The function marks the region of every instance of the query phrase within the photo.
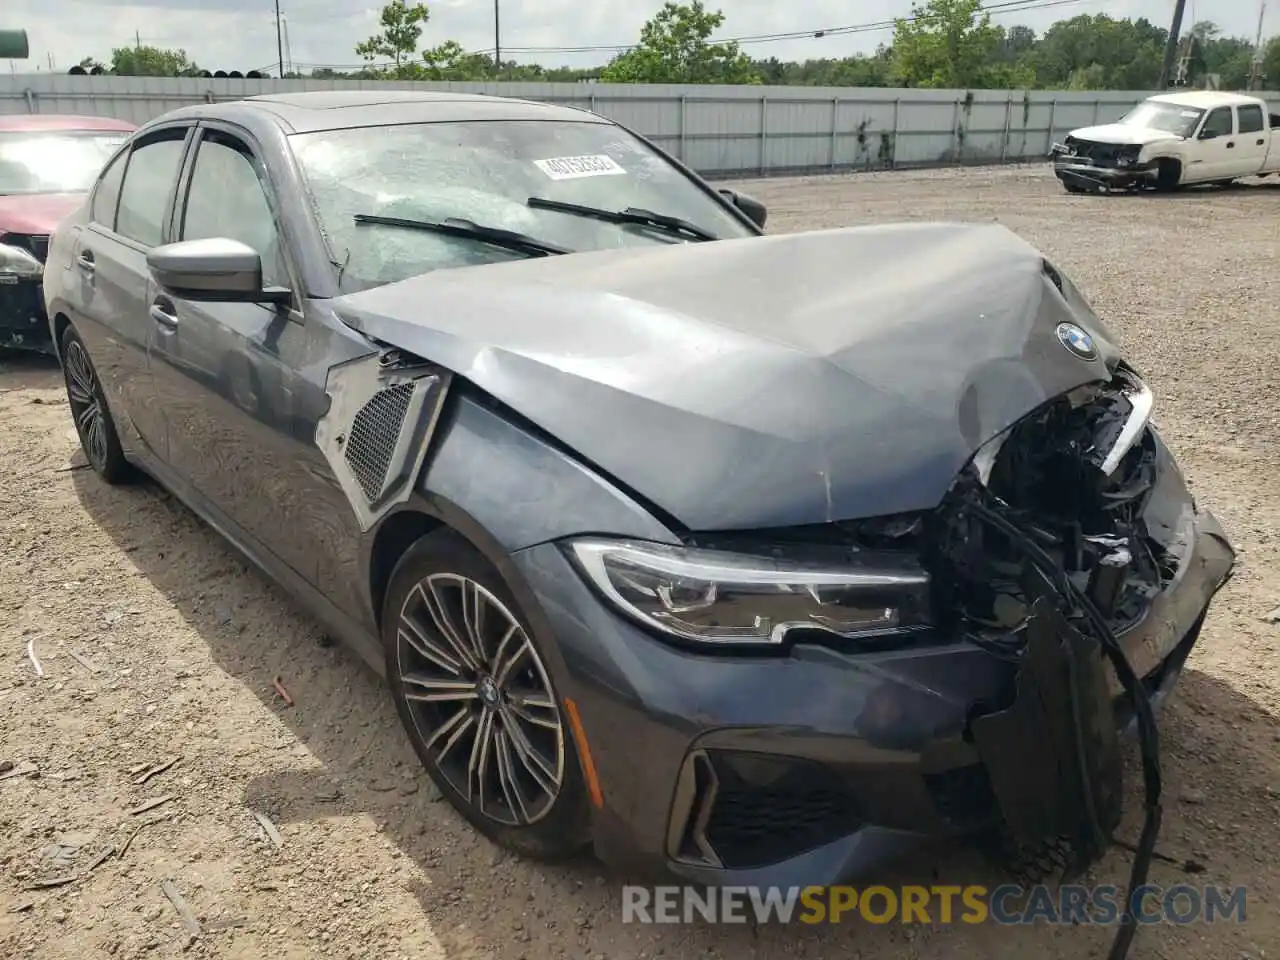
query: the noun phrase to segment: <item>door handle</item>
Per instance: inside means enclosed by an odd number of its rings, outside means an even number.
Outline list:
[[[1225,147],[1229,149],[1234,148],[1235,144],[1234,141],[1228,141]]]
[[[92,275],[95,270],[95,263],[92,253],[88,251],[81,251],[76,259],[76,264],[80,271],[87,275]]]
[[[149,307],[149,314],[152,320],[167,330],[176,330],[178,326],[178,319],[171,304],[164,300],[157,300]]]
[[[1264,139],[1259,139],[1255,141],[1255,144],[1260,146],[1264,145],[1265,141]]]

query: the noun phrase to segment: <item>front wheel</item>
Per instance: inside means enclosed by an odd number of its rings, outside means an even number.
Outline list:
[[[125,483],[135,478],[136,474],[124,455],[116,428],[107,405],[101,382],[91,361],[86,347],[74,328],[68,325],[61,336],[62,365],[69,404],[82,449],[89,464],[102,479],[113,485]]]
[[[544,655],[507,585],[479,551],[457,533],[446,528],[423,537],[407,551],[393,572],[384,607],[382,630],[388,678],[396,708],[418,755],[441,792],[468,821],[497,844],[535,859],[559,860],[583,850],[589,837],[585,786],[574,743]]]

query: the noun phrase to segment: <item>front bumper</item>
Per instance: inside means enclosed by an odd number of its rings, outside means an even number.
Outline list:
[[[42,286],[40,282],[27,280],[7,281],[0,278],[0,348],[27,350],[53,355],[54,351],[50,329],[44,305]]]
[[[1070,154],[1065,146],[1056,144],[1050,153],[1055,175],[1064,185],[1086,190],[1111,189],[1123,189],[1140,184],[1153,183],[1159,172],[1156,163],[1099,164],[1087,157]]]
[[[609,863],[643,871],[665,870],[698,884],[829,884],[861,876],[925,838],[969,833],[993,824],[999,811],[988,774],[969,734],[976,706],[1008,701],[1017,668],[962,640],[890,652],[852,654],[816,646],[798,646],[786,657],[708,656],[672,648],[619,617],[591,592],[555,544],[543,544],[515,555],[560,651],[557,683],[578,708],[605,799],[592,824],[597,854]],[[1213,597],[1233,569],[1234,552],[1213,515],[1196,510],[1171,460],[1147,522],[1174,524],[1173,537],[1182,544],[1178,569],[1141,622],[1120,638],[1128,656],[1157,703],[1173,688]],[[1116,722],[1123,727],[1133,721],[1117,696]]]

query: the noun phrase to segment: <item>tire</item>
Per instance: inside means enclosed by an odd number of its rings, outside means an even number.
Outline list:
[[[135,481],[137,474],[126,458],[98,376],[83,342],[72,326],[68,325],[61,335],[61,362],[69,405],[83,452],[91,467],[107,484],[120,485]]]
[[[388,681],[398,714],[423,765],[442,794],[479,831],[500,846],[534,860],[559,861],[581,852],[588,845],[590,816],[586,788],[568,720],[555,689],[545,655],[508,587],[480,552],[455,531],[443,528],[420,539],[403,555],[392,573],[383,610],[382,631]],[[467,644],[478,621],[480,642]],[[442,699],[425,703],[423,695]]]
[[[1174,192],[1180,187],[1181,164],[1176,161],[1161,161],[1158,168],[1155,189],[1161,192]]]

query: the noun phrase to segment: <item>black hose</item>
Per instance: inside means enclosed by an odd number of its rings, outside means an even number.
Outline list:
[[[1136,933],[1137,926],[1130,901],[1134,891],[1145,885],[1162,821],[1161,795],[1162,783],[1159,754],[1159,735],[1148,693],[1133,669],[1109,624],[1090,598],[1071,581],[1066,572],[1042,547],[999,511],[980,503],[972,502],[966,504],[977,516],[1001,532],[1025,553],[1031,562],[1057,590],[1062,600],[1076,605],[1085,613],[1135,710],[1143,772],[1145,817],[1129,878],[1125,909],[1107,960],[1125,960]]]

